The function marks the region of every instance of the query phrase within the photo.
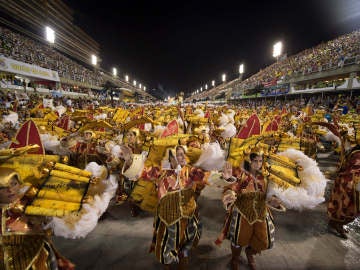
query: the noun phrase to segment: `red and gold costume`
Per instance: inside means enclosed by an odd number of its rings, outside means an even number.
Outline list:
[[[71,148],[72,153],[70,157],[70,164],[79,168],[84,169],[87,164],[91,162],[95,162],[99,164],[103,164],[106,156],[102,156],[97,150],[97,142],[92,140],[90,141],[81,141]]]
[[[359,186],[360,178],[360,150],[356,149],[350,153],[346,160],[345,166],[341,169],[335,181],[331,196],[329,200],[327,213],[331,221],[338,223],[342,226],[347,224],[353,221],[360,213],[360,199],[359,190],[355,187]]]
[[[206,179],[206,173],[200,169],[185,165],[179,170],[172,169],[170,170],[160,170],[157,168],[148,168],[144,169],[141,179],[157,180],[158,201],[154,222],[154,233],[150,251],[154,251],[158,260],[163,264],[170,264],[179,263],[182,257],[187,255],[191,248],[197,245],[199,239],[201,234],[201,225],[199,221],[197,205],[196,200],[197,196],[204,187]]]
[[[14,270],[37,269],[47,270],[51,269],[70,270],[74,269],[74,265],[69,261],[60,255],[52,246],[48,232],[43,229],[44,218],[37,216],[31,216],[26,215],[21,211],[32,199],[36,192],[31,187],[26,194],[20,199],[8,204],[1,205],[0,210],[0,269],[5,270]]]
[[[267,180],[263,175],[259,173],[255,176],[237,167],[238,168],[233,168],[233,176],[237,179],[234,183],[225,188],[224,194],[231,192],[236,193],[236,200],[227,213],[226,221],[222,233],[217,240],[217,244],[220,244],[224,237],[229,239],[234,246],[248,246],[258,253],[272,247],[274,239],[274,235],[275,229],[272,216],[266,205]]]

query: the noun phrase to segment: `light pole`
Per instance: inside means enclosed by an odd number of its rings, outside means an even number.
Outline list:
[[[117,75],[117,70],[114,66],[113,71],[113,76],[116,77]]]
[[[226,74],[224,74],[226,73],[222,74],[222,82],[224,83],[226,80]]]
[[[212,87],[216,86],[215,85],[215,80],[212,80]]]

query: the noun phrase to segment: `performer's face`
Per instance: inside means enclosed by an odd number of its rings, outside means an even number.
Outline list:
[[[126,136],[128,143],[135,143],[136,137],[134,133],[132,132],[128,132],[126,135]]]
[[[0,203],[6,203],[4,204],[10,203],[16,200],[20,197],[20,190],[21,186],[17,179],[14,176],[9,182],[9,186],[0,188]]]
[[[92,136],[92,133],[88,132],[85,132],[84,136],[86,141],[87,141],[91,140]]]
[[[178,163],[175,157],[174,156],[170,156],[169,159],[169,163],[170,161],[171,167],[172,169],[176,169],[178,165]]]
[[[178,162],[178,164],[180,164],[182,166],[186,165],[187,161],[186,163],[186,158],[185,153],[183,149],[184,148],[177,148],[176,153],[176,158]]]
[[[256,171],[260,170],[262,166],[263,162],[263,160],[261,156],[258,156],[254,157],[251,161],[251,170]]]

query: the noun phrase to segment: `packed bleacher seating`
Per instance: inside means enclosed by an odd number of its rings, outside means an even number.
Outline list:
[[[328,41],[289,57],[280,57],[278,61],[271,65],[261,70],[257,73],[246,79],[241,84],[241,88],[252,88],[259,84],[276,84],[277,81],[282,80],[287,80],[295,76],[301,75],[305,75],[326,70],[341,68],[346,65],[355,63],[360,64],[360,32],[359,30],[339,37],[333,40]]]
[[[0,27],[0,54],[13,59],[45,68],[57,71],[60,77],[78,82],[86,83],[91,85],[100,86],[104,83],[104,79],[100,71],[96,70],[91,70],[81,65],[60,53],[54,48],[49,45],[42,44],[41,42],[36,41],[14,32],[4,27]]]

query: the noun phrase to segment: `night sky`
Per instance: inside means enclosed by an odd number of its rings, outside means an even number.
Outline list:
[[[129,75],[131,80],[135,79],[150,89],[156,89],[158,95],[165,96],[174,94],[179,91],[191,92],[206,84],[210,85],[212,79],[219,83],[222,73],[226,73],[229,80],[238,76],[238,67],[241,62],[245,64],[245,79],[273,62],[272,47],[275,42],[281,40],[284,45],[283,52],[292,55],[326,41],[360,28],[360,0],[307,0],[297,1],[293,0],[281,1],[217,1],[214,5],[207,1],[124,1],[114,1],[66,0],[65,3],[74,10],[75,23],[101,45],[101,67],[110,71],[113,66],[117,67],[119,76]]]

